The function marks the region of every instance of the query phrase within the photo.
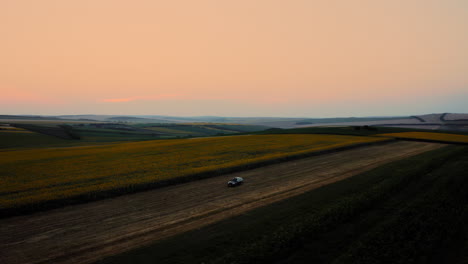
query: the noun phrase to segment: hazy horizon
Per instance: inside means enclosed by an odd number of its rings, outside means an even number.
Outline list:
[[[214,116],[237,117],[332,117],[403,116],[436,113],[468,113],[468,15],[468,2],[461,0],[432,0],[358,1],[319,0],[315,1],[295,0],[220,1],[210,0],[192,1],[108,0],[58,1],[9,0],[0,2],[0,28],[3,38],[0,44],[0,115],[78,115],[83,113],[120,115]]]

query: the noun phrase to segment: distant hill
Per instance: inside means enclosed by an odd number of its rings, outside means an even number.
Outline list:
[[[186,117],[155,115],[66,115],[52,116],[0,115],[0,122],[4,122],[9,120],[58,121],[92,122],[140,124],[168,124],[191,123],[210,123],[233,124],[251,125],[275,128],[294,128],[320,126],[386,126],[431,129],[454,130],[468,130],[468,114],[456,113],[440,113],[436,114],[432,114],[408,116],[368,117],[347,117],[325,118],[299,118],[277,117],[232,117],[210,116],[196,116]]]
[[[61,120],[60,118],[56,117],[43,116],[27,115],[0,115],[0,120],[4,119],[8,119],[25,120]]]
[[[230,123],[252,125],[257,125],[282,128],[292,128],[300,125],[323,124],[341,122],[372,121],[379,120],[389,120],[400,119],[403,117],[349,117],[327,118],[299,118],[277,117],[229,117],[207,116],[185,117],[154,116],[146,116],[144,117],[158,118],[180,122],[205,122],[226,123]]]
[[[233,124],[256,125],[271,127],[286,128],[290,128],[302,125],[324,124],[340,122],[375,121],[400,119],[403,117],[350,117],[328,118],[299,118],[277,117],[231,117],[209,116],[175,117],[177,116],[149,115],[61,115],[53,117],[59,120],[72,120],[83,121],[87,120],[91,121],[112,122],[137,123],[218,123]],[[51,117],[43,117],[49,119]]]
[[[384,120],[364,120],[345,122],[328,123],[327,126],[375,126],[392,127],[409,128],[422,129],[439,130],[468,131],[468,114],[454,113],[438,113],[436,114],[417,115],[404,118],[396,118]],[[306,125],[298,125],[295,127],[303,127],[324,126],[323,122],[314,124]]]
[[[142,123],[173,123],[174,121],[164,119],[148,118],[139,117],[131,116],[117,116],[115,117],[110,117],[106,119],[106,121],[119,122],[123,122]]]

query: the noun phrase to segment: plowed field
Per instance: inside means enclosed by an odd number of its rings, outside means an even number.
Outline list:
[[[346,178],[389,162],[441,147],[443,144],[415,142],[394,142],[380,145],[369,146],[282,163],[251,170],[159,189],[81,205],[73,206],[46,212],[0,220],[0,263],[6,264],[15,263],[91,263],[103,257],[116,254],[178,233],[197,228],[246,211]],[[243,176],[246,184],[236,188],[226,188],[226,181],[235,176]]]

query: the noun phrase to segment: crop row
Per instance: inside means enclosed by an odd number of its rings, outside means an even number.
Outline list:
[[[383,210],[382,206],[398,196],[410,186],[424,189],[403,198],[410,206],[401,208],[390,206],[387,210],[393,210],[387,218],[376,223],[376,228],[369,226],[363,230],[369,231],[360,242],[351,238],[349,249],[342,252],[338,250],[328,257],[336,260],[332,263],[442,263],[443,261],[429,261],[431,254],[445,253],[438,247],[447,247],[457,238],[453,237],[462,229],[463,218],[468,218],[466,188],[468,184],[463,169],[468,160],[467,148],[438,150],[382,167],[366,173],[358,177],[373,177],[386,176],[379,182],[357,193],[336,197],[336,201],[319,211],[304,212],[287,223],[278,223],[277,227],[264,233],[261,237],[243,244],[236,245],[226,254],[207,263],[271,263],[278,260],[278,256],[286,257],[292,251],[317,240],[319,244],[327,244],[326,240],[320,242],[320,237],[335,229],[362,217],[366,217],[368,212]],[[348,239],[347,234],[341,234],[341,239]],[[319,263],[331,263],[330,259]],[[347,181],[352,184],[354,179],[352,178]],[[333,252],[335,249],[325,249]],[[447,170],[452,173],[446,175]]]

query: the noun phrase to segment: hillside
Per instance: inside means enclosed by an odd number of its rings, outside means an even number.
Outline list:
[[[232,124],[255,125],[284,128],[290,128],[302,125],[324,124],[328,124],[340,122],[361,122],[384,121],[406,118],[408,117],[348,117],[326,118],[318,118],[274,117],[232,117],[210,116],[177,117],[175,116],[149,115],[69,115],[47,116],[10,116],[6,115],[0,116],[0,122],[6,122],[10,120],[52,121],[50,120],[61,121],[76,121],[112,122],[129,123],[215,123]]]
[[[0,115],[0,123],[12,123],[10,122],[24,123],[29,121],[33,122],[78,123],[124,123],[129,125],[136,124],[172,124],[201,123],[234,124],[261,126],[273,128],[293,128],[327,126],[379,126],[439,130],[468,131],[468,114],[458,113],[439,113],[437,114],[431,114],[407,116],[367,117],[346,117],[324,118],[310,118],[272,117],[232,117],[210,116],[200,116],[184,117],[157,115],[72,115],[46,116],[26,116]]]
[[[408,128],[419,129],[442,130],[464,131],[468,131],[468,114],[442,113],[436,114],[418,115],[405,118],[398,118],[383,120],[364,120],[345,122],[338,122],[328,123],[325,125],[332,126],[372,126],[393,127]],[[307,124],[294,126],[298,128],[305,127],[323,126],[323,123],[316,123],[314,124]]]

